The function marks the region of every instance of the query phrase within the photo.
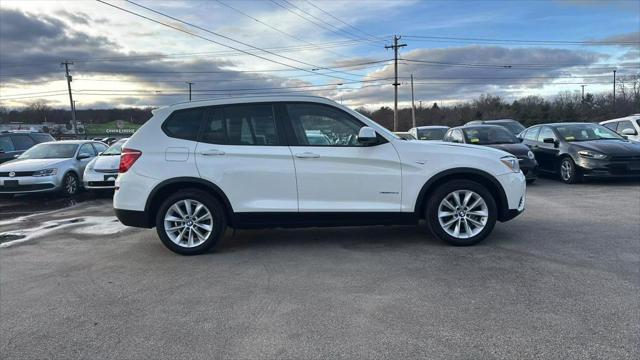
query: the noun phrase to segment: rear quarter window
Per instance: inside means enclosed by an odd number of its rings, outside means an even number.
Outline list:
[[[198,135],[202,121],[203,108],[192,109],[178,110],[173,112],[163,124],[162,129],[168,137],[196,141],[197,141]]]
[[[44,142],[55,141],[55,140],[51,135],[47,134],[31,134],[30,136],[34,139],[36,143],[40,143]]]

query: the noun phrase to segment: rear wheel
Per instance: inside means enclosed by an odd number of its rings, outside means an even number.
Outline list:
[[[158,235],[165,246],[176,253],[184,255],[191,255],[202,254],[214,246],[223,235],[226,228],[226,217],[222,205],[213,197],[204,191],[196,190],[183,190],[174,194],[165,200],[161,206],[156,217],[156,227]]]
[[[455,180],[438,187],[429,199],[426,211],[426,219],[432,232],[440,239],[452,245],[461,246],[466,246],[478,243],[491,233],[497,218],[497,207],[494,199],[490,192],[481,184],[467,180]]]
[[[559,166],[559,174],[562,181],[568,184],[573,184],[578,182],[581,180],[581,176],[577,167],[575,163],[572,158],[567,156],[562,159]]]

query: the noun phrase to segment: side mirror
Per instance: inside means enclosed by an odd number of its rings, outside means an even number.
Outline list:
[[[623,129],[621,134],[624,135],[637,135],[637,133],[634,129],[628,128],[624,129]]]
[[[99,156],[103,154],[103,152],[99,152],[98,155]]]
[[[374,129],[370,127],[364,126],[366,127],[363,127],[359,130],[358,139],[357,139],[361,144],[370,145],[377,143],[378,139],[377,140],[377,135]]]
[[[544,138],[543,141],[545,143],[551,144],[555,144],[555,139],[551,138]]]

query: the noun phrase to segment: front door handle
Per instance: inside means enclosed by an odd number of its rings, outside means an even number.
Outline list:
[[[295,156],[299,158],[318,158],[321,156],[318,154],[309,152],[306,152],[302,153],[296,153]]]
[[[212,156],[221,155],[225,155],[225,152],[220,150],[214,149],[210,149],[200,153],[201,155],[206,156]]]

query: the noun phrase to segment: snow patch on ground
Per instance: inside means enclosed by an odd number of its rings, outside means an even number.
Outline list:
[[[14,237],[17,238],[0,244],[0,248],[4,248],[45,236],[54,231],[75,226],[77,227],[71,230],[72,233],[87,235],[99,235],[116,234],[126,229],[126,226],[122,225],[115,217],[86,216],[64,219],[59,219],[47,221],[36,227],[35,227],[0,233],[0,239],[5,238],[10,238]]]

